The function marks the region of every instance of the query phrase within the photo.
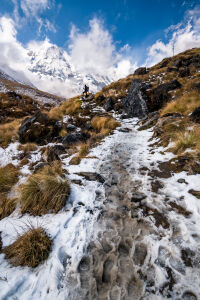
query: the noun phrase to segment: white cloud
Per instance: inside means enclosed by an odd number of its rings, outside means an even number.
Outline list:
[[[173,26],[170,26],[166,31],[167,34],[171,33],[171,37],[167,43],[165,43],[161,40],[157,40],[151,47],[149,47],[147,60],[146,63],[149,66],[153,65],[157,63],[163,59],[163,58],[172,56],[173,54],[177,54],[191,48],[200,47],[200,10],[198,9],[188,11],[186,18],[183,22]]]
[[[29,21],[36,21],[38,24],[38,34],[39,34],[44,30],[45,32],[50,31],[55,33],[56,29],[53,23],[48,20],[47,18],[43,18],[41,17],[41,13],[53,7],[54,1],[52,0],[12,0],[12,1],[14,5],[13,16],[16,24],[19,28],[24,24]]]
[[[27,75],[25,74],[26,72],[26,65],[28,60],[27,56],[27,52],[25,48],[17,41],[16,36],[17,32],[15,28],[15,24],[13,20],[9,18],[4,17],[0,17],[0,47],[1,51],[0,60],[0,68],[1,68],[5,71],[7,71],[8,75],[13,76],[13,73],[16,78],[17,74],[18,74],[21,79],[24,80],[28,81]]]
[[[120,77],[121,76],[128,75],[133,67],[131,63],[128,58],[124,59],[124,55],[128,49],[128,45],[125,45],[121,51],[117,52],[113,39],[111,35],[108,30],[104,28],[103,23],[99,19],[95,18],[89,21],[89,31],[82,33],[73,25],[71,30],[70,37],[69,48],[72,61],[76,68],[85,73],[90,72],[96,73],[104,75],[116,76]],[[120,75],[120,70],[122,72]]]

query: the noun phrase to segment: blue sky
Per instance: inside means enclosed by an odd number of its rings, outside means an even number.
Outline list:
[[[192,0],[142,0],[138,1],[132,0],[84,0],[58,0],[51,1],[45,0],[41,0],[41,8],[35,7],[36,12],[29,10],[29,12],[22,10],[22,4],[27,2],[27,6],[33,1],[40,2],[37,0],[22,0],[21,2],[17,0],[1,0],[1,7],[0,11],[1,15],[8,15],[14,18],[14,9],[17,10],[19,26],[18,31],[18,40],[25,44],[32,40],[40,40],[47,36],[49,37],[50,41],[62,47],[66,47],[72,24],[79,28],[82,32],[87,31],[89,22],[92,18],[96,17],[102,20],[114,39],[116,47],[119,48],[125,44],[129,44],[131,47],[143,49],[158,39],[163,39],[165,42],[165,29],[182,21],[187,11],[195,8],[196,5],[200,4],[199,0],[194,1]],[[37,19],[43,20],[44,24],[46,19],[53,26],[49,31],[47,28],[48,26],[43,25],[39,33],[40,24]]]
[[[0,68],[6,68],[21,72],[33,82],[31,75],[28,71],[30,62],[29,52],[40,53],[46,47],[50,47],[54,44],[63,49],[71,64],[77,72],[86,74],[108,75],[113,81],[133,73],[138,66],[150,66],[173,54],[173,48],[175,54],[194,47],[200,47],[200,0],[92,0],[1,0],[0,15]],[[37,79],[36,86],[42,89],[46,86],[50,86],[49,82],[43,82],[43,87],[40,79]]]

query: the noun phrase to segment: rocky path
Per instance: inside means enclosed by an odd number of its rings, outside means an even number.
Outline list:
[[[159,164],[170,159],[170,154],[164,155],[160,154],[162,149],[152,150],[148,141],[152,134],[148,131],[138,132],[133,121],[126,121],[116,137],[112,138],[109,149],[102,149],[102,161],[98,167],[99,172],[107,179],[104,184],[105,196],[99,195],[100,199],[104,199],[103,207],[98,220],[96,239],[90,242],[85,253],[78,266],[79,280],[80,286],[75,288],[76,292],[72,299],[79,299],[120,300],[149,299],[188,299],[192,300],[199,299],[200,291],[199,285],[200,265],[200,236],[194,232],[200,222],[191,217],[193,211],[188,211],[187,204],[184,200],[185,190],[185,183],[176,183],[182,173],[170,178],[167,170],[160,172],[161,177],[165,177],[165,179],[158,177]],[[173,188],[175,193],[170,193]],[[188,177],[188,181],[194,179]]]

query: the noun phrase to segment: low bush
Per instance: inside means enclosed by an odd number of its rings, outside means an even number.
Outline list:
[[[21,124],[22,120],[23,119],[17,119],[9,123],[1,124],[0,125],[0,146],[4,148],[5,148],[12,142],[16,141],[16,140],[18,136],[18,129]]]
[[[21,266],[23,267],[26,266],[34,268],[36,267],[47,259],[51,251],[52,247],[52,241],[51,239],[42,228],[37,228],[35,229],[31,229],[27,232],[20,236],[18,238],[14,243],[4,248],[2,251],[5,254],[6,260],[7,258],[14,267]]]
[[[3,193],[9,193],[14,184],[16,184],[18,180],[19,172],[17,168],[13,165],[11,164],[9,164],[3,167],[0,167],[0,194]]]
[[[62,103],[61,105],[50,110],[48,114],[50,118],[57,120],[61,120],[65,115],[70,115],[72,116],[76,114],[80,111],[81,107],[81,101],[77,98],[72,98]]]
[[[171,102],[167,103],[167,105],[162,109],[161,114],[162,115],[166,114],[167,113],[175,113],[173,112],[184,114],[182,115],[187,115],[193,111],[196,107],[200,106],[200,99],[198,91],[192,91],[182,95],[182,96]]]
[[[109,134],[110,132],[120,125],[121,124],[114,119],[115,118],[109,117],[100,117],[96,116],[92,119],[91,124],[94,130],[98,133],[105,133],[105,135]]]
[[[55,163],[50,166],[47,166],[43,168],[36,173],[32,175],[28,178],[27,182],[19,187],[20,197],[21,210],[22,214],[28,213],[35,216],[50,213],[56,213],[64,207],[68,196],[70,192],[70,186],[63,173],[61,165],[59,163]]]

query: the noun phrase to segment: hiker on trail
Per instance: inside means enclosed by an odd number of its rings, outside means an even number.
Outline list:
[[[83,95],[84,94],[86,98],[88,96],[89,88],[86,84],[84,87]]]

